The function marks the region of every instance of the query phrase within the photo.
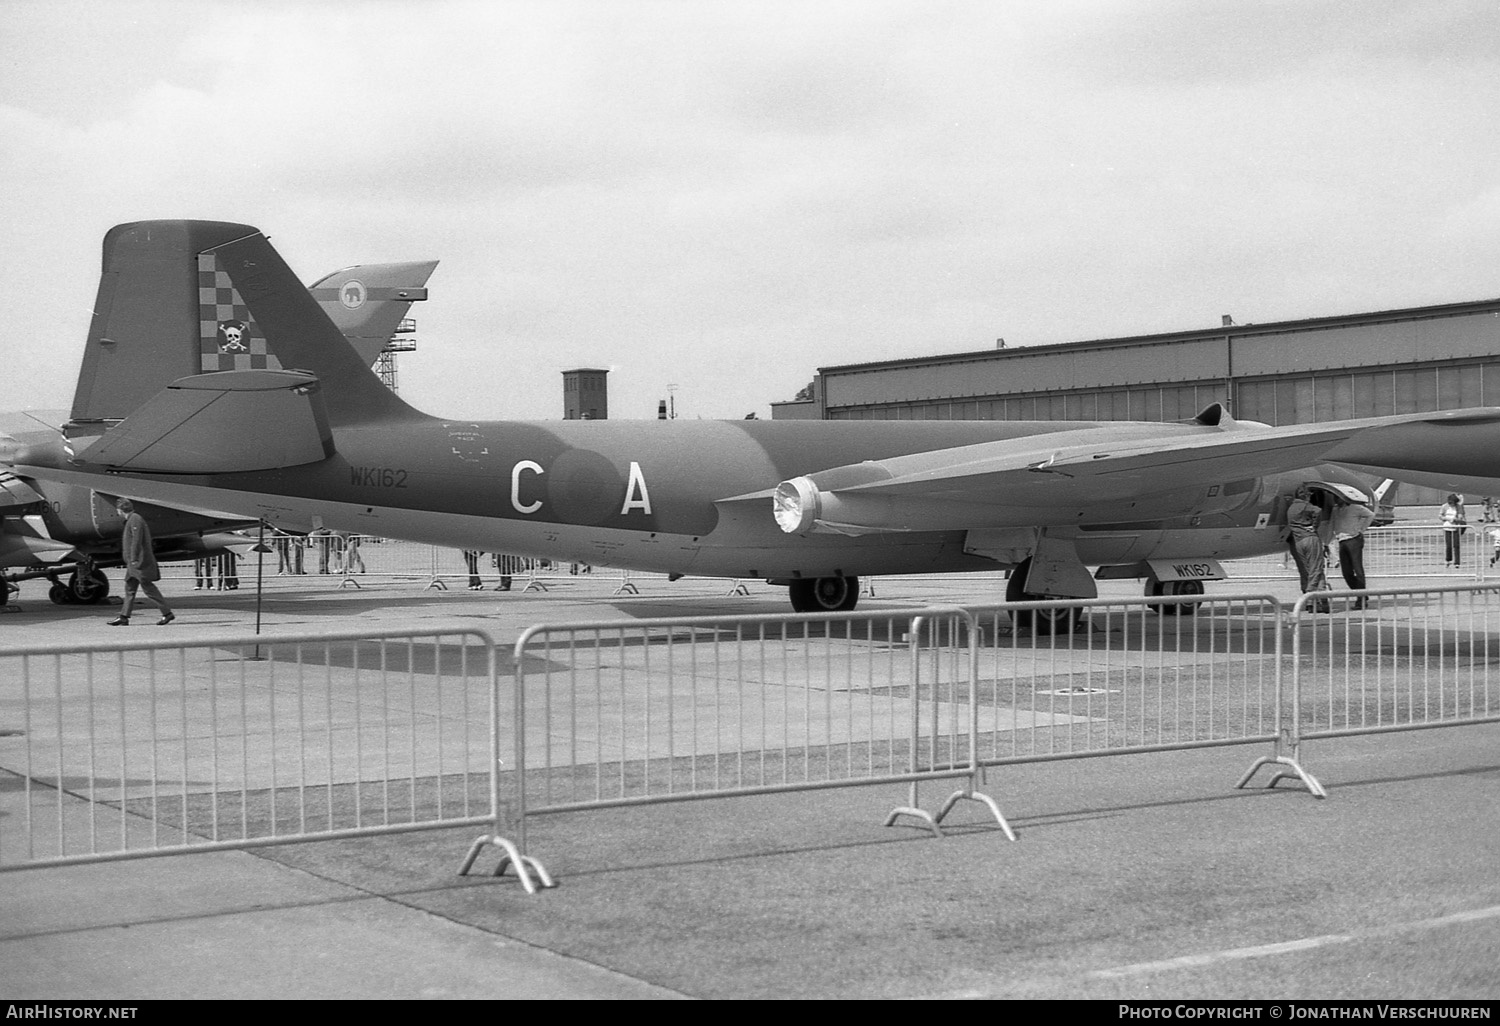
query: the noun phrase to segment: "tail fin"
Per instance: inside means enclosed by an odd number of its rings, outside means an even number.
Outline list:
[[[383,385],[259,231],[248,225],[203,221],[143,221],[116,226],[105,235],[100,288],[72,409],[74,425],[120,420],[179,378],[225,370],[294,369],[309,371],[318,378],[330,425],[420,416]]]
[[[406,318],[412,303],[427,300],[425,284],[439,261],[356,265],[325,276],[307,288],[367,365],[373,364],[398,333],[408,330]]]

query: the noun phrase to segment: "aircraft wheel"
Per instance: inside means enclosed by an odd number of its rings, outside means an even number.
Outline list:
[[[71,588],[64,584],[58,582],[52,584],[48,592],[48,597],[54,604],[61,605],[73,604],[76,600]]]
[[[109,593],[110,587],[108,578],[102,571],[94,570],[85,575],[80,575],[75,573],[71,581],[71,589],[74,601],[85,604],[97,604],[103,601]]]
[[[789,588],[792,607],[797,612],[826,612],[849,611],[855,608],[859,595],[859,581],[857,577],[820,577],[808,579],[793,579]]]
[[[1147,596],[1196,595],[1204,594],[1203,582],[1194,580],[1165,582],[1149,579],[1146,584],[1145,589]],[[1148,603],[1148,608],[1164,616],[1193,615],[1197,612],[1197,603]]]
[[[1071,633],[1082,621],[1082,609],[1042,609],[1038,610],[1012,610],[1009,614],[1016,630],[1044,635],[1059,633]],[[1013,569],[1006,585],[1006,601],[1014,602],[1047,600],[1048,596],[1029,593],[1022,591],[1030,563],[1029,556]]]

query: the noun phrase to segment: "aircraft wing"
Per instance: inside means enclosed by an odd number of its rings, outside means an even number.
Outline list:
[[[26,482],[8,470],[0,469],[0,516],[29,513],[45,501],[44,497]]]
[[[1206,410],[1194,425],[1164,424],[1154,429],[1096,427],[932,451],[826,470],[784,482],[773,491],[776,518],[787,533],[818,531],[852,534],[899,530],[934,530],[1020,525],[1106,523],[1204,511],[1225,484],[1328,462],[1354,462],[1364,466],[1430,465],[1441,458],[1423,446],[1434,430],[1441,432],[1449,453],[1459,441],[1472,469],[1475,450],[1490,452],[1500,474],[1500,409],[1487,408],[1280,427],[1245,424]],[[764,499],[768,493],[760,492],[725,500]]]
[[[179,378],[77,455],[80,460],[122,470],[189,474],[252,471],[307,464],[327,458],[335,451],[316,376],[304,371],[274,370],[235,370]]]

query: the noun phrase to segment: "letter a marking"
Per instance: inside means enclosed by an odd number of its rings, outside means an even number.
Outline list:
[[[638,509],[650,516],[652,512],[651,504],[645,480],[639,462],[630,462],[629,476],[625,499],[620,512],[622,516],[627,514],[633,509]]]

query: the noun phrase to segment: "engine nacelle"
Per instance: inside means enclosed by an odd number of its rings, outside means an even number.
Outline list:
[[[821,493],[816,484],[807,477],[803,476],[780,483],[775,490],[774,501],[774,516],[779,527],[784,533],[804,535],[812,532],[822,512]]]

